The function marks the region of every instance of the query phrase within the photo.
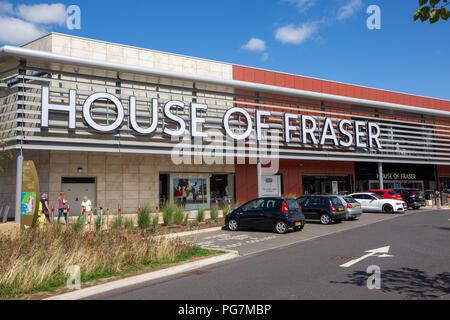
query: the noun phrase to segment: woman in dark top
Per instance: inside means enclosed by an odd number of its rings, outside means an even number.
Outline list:
[[[47,218],[48,222],[51,222],[49,216],[49,209],[48,196],[47,194],[43,194],[40,200],[40,201],[42,205],[42,212],[45,216]]]

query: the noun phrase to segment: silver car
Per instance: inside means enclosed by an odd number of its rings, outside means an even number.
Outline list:
[[[346,215],[346,220],[354,220],[362,215],[363,211],[361,204],[355,200],[352,196],[345,196],[339,195],[338,198],[340,199],[344,206]]]

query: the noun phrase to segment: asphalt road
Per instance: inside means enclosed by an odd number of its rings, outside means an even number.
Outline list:
[[[307,221],[305,228],[300,232],[290,232],[282,236],[270,231],[266,232],[247,230],[232,232],[225,230],[204,233],[183,237],[188,241],[195,243],[203,247],[214,249],[221,249],[236,250],[242,255],[246,255],[283,247],[304,241],[308,241],[315,238],[339,232],[345,232],[352,229],[392,219],[401,218],[404,214],[365,213],[357,220],[351,221],[347,221],[340,223],[334,223],[330,225],[323,225],[318,221]],[[406,215],[416,214],[420,211],[409,210]]]
[[[285,246],[261,251],[190,273],[182,274],[108,292],[88,299],[146,299],[209,300],[213,299],[226,300],[235,300],[258,299],[262,300],[297,299],[450,299],[450,252],[449,248],[450,228],[450,211],[422,211],[393,219],[389,219],[376,223]],[[379,266],[381,273],[381,289],[369,290],[366,285],[370,275],[366,271],[370,265]],[[368,254],[367,250],[382,248],[390,245],[388,252],[374,254],[346,268],[340,266]]]

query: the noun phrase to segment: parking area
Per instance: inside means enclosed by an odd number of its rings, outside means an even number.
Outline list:
[[[215,249],[237,250],[241,255],[247,255],[278,248],[305,241],[361,227],[382,221],[401,218],[403,216],[411,215],[428,211],[433,211],[430,209],[423,209],[419,210],[411,210],[404,214],[365,213],[357,220],[351,221],[345,221],[341,223],[334,223],[330,225],[323,225],[316,221],[308,221],[303,231],[295,232],[288,232],[287,234],[281,235],[271,232],[265,232],[249,230],[245,230],[234,232],[229,231],[224,228],[221,230],[183,237],[185,239],[193,242],[203,247]]]

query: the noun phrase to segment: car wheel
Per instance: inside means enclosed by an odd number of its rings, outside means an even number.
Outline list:
[[[283,221],[277,221],[275,224],[275,231],[279,234],[283,234],[287,232],[288,228],[287,224]]]
[[[421,208],[419,207],[414,207],[414,210],[419,210]]]
[[[332,220],[329,214],[323,214],[320,216],[320,220],[322,224],[327,225],[331,223],[332,221]]]
[[[234,219],[230,219],[227,224],[228,229],[231,231],[237,231],[239,228],[238,222]]]
[[[353,217],[349,218],[350,221],[354,221],[357,220],[357,217]]]
[[[382,209],[384,213],[391,213],[393,212],[393,208],[392,205],[389,204],[385,204]]]

